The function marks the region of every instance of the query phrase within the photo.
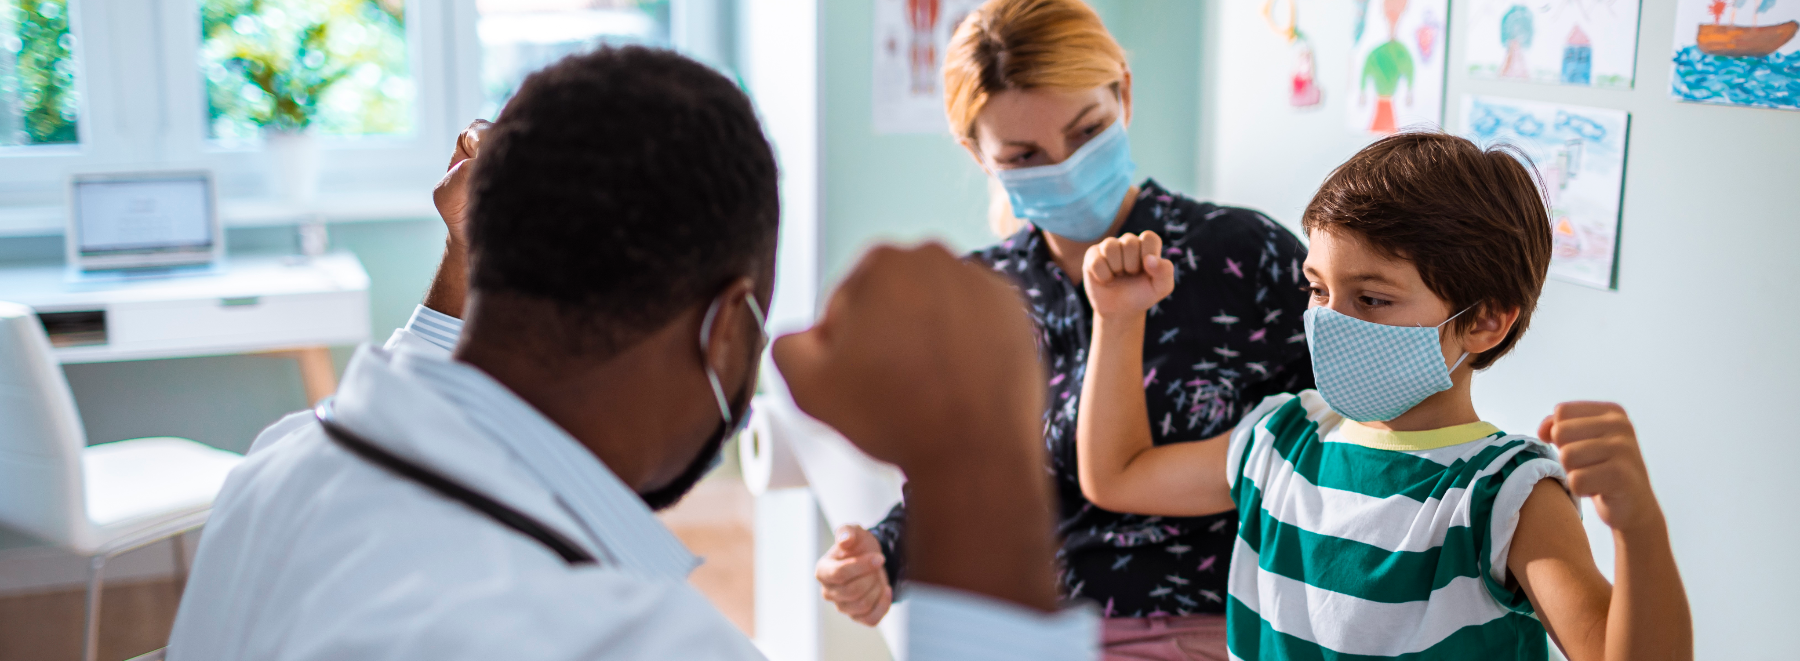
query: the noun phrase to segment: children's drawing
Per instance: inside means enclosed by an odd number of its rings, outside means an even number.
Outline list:
[[[1679,100],[1800,110],[1800,43],[1794,39],[1800,25],[1800,0],[1688,0],[1678,0],[1671,92]]]
[[[1315,51],[1309,38],[1299,28],[1297,13],[1298,0],[1264,0],[1260,12],[1266,23],[1289,44],[1294,60],[1291,81],[1290,105],[1297,108],[1316,107],[1322,100],[1322,92],[1317,83]],[[1277,15],[1282,12],[1278,5],[1285,5],[1285,18]]]
[[[947,128],[941,88],[941,67],[944,50],[955,29],[966,15],[980,4],[979,0],[874,0],[875,49],[873,83],[875,130],[884,134],[945,132]]]
[[[1464,40],[1465,62],[1471,77],[1515,79],[1547,83],[1614,88],[1632,88],[1634,81],[1640,0],[1472,0],[1464,5],[1470,13],[1469,38]]]
[[[1441,125],[1445,58],[1440,56],[1444,34],[1442,17],[1448,16],[1448,0],[1355,0],[1361,15],[1357,16],[1356,39],[1352,48],[1351,89],[1355,90],[1349,104],[1349,125],[1376,134],[1388,134],[1413,124]]]
[[[1516,147],[1538,171],[1548,199],[1553,243],[1551,276],[1602,289],[1616,288],[1616,261],[1629,116],[1625,111],[1477,96],[1464,99],[1461,121],[1463,135],[1486,147],[1500,142]]]

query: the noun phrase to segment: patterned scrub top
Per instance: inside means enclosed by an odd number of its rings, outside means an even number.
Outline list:
[[[1223,434],[1266,396],[1314,387],[1302,322],[1308,299],[1300,272],[1306,249],[1292,233],[1257,212],[1194,201],[1146,180],[1121,233],[1157,232],[1164,240],[1164,255],[1177,267],[1173,292],[1148,313],[1144,351],[1146,401],[1155,445],[1200,440]],[[1010,277],[1026,296],[1049,374],[1044,436],[1059,499],[1060,587],[1065,599],[1091,599],[1111,618],[1224,612],[1227,571],[1237,528],[1236,513],[1199,517],[1159,517],[1116,513],[1093,506],[1081,493],[1076,466],[1075,428],[1094,315],[1086,295],[1056,264],[1038,229],[1028,226],[1015,235],[970,257]],[[905,562],[902,503],[871,531],[880,540],[891,582],[899,586]]]

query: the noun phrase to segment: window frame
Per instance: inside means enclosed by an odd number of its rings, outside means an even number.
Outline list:
[[[69,0],[65,5],[75,43],[73,54],[76,68],[75,91],[79,99],[77,109],[77,143],[73,145],[0,145],[0,202],[2,206],[61,204],[68,177],[85,168],[103,168],[131,161],[142,145],[133,143],[129,135],[136,129],[146,128],[135,118],[118,112],[121,107],[119,91],[107,75],[115,73],[114,67],[94,64],[119,61],[119,45],[114,39],[93,37],[115,33],[112,23],[122,18],[110,12],[98,12],[96,6],[120,2],[116,0]],[[129,81],[133,77],[118,76]]]
[[[69,181],[76,174],[201,169],[214,173],[223,225],[230,227],[288,225],[312,219],[334,222],[433,218],[430,191],[445,167],[454,138],[484,106],[477,0],[406,0],[408,60],[414,86],[414,130],[399,136],[320,136],[321,180],[318,198],[305,206],[279,200],[267,175],[273,166],[260,144],[228,146],[209,140],[204,76],[200,63],[199,0],[68,0],[77,67],[78,145],[0,146],[0,238],[61,235],[64,231]],[[730,66],[728,22],[733,20],[735,0],[670,0],[670,45],[717,66]]]
[[[205,84],[200,62],[199,0],[69,0],[77,69],[78,145],[0,146],[0,237],[60,235],[63,231],[69,177],[81,173],[204,169],[214,173],[225,226],[290,224],[314,216],[329,221],[430,217],[429,191],[448,156],[446,148],[462,124],[451,119],[453,112],[468,112],[457,99],[458,80],[472,73],[467,64],[479,65],[479,52],[471,58],[457,54],[459,23],[467,22],[471,37],[474,0],[406,0],[408,63],[414,87],[414,129],[406,135],[354,137],[320,135],[321,181],[318,199],[304,207],[277,199],[267,175],[272,165],[260,145],[224,146],[208,138]]]

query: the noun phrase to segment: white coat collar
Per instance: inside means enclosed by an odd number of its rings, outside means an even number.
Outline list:
[[[451,360],[363,346],[349,364],[334,405],[338,419],[355,432],[399,456],[433,468],[471,488],[540,520],[583,546],[605,563],[645,577],[683,580],[699,562],[628,487],[586,448],[502,385],[472,366]]]

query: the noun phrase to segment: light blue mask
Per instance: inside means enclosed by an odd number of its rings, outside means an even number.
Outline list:
[[[1321,396],[1332,409],[1347,418],[1360,422],[1386,421],[1398,417],[1428,397],[1452,387],[1450,372],[1469,355],[1465,352],[1453,365],[1445,366],[1438,329],[1464,312],[1460,312],[1434,327],[1387,326],[1357,319],[1324,307],[1308,308],[1303,318],[1316,383]]]
[[[996,171],[995,175],[1007,192],[1014,215],[1046,231],[1077,241],[1094,241],[1104,237],[1117,215],[1121,204],[1131,185],[1130,177],[1136,167],[1131,159],[1128,139],[1122,122],[1116,121],[1060,163],[1026,168]]]

